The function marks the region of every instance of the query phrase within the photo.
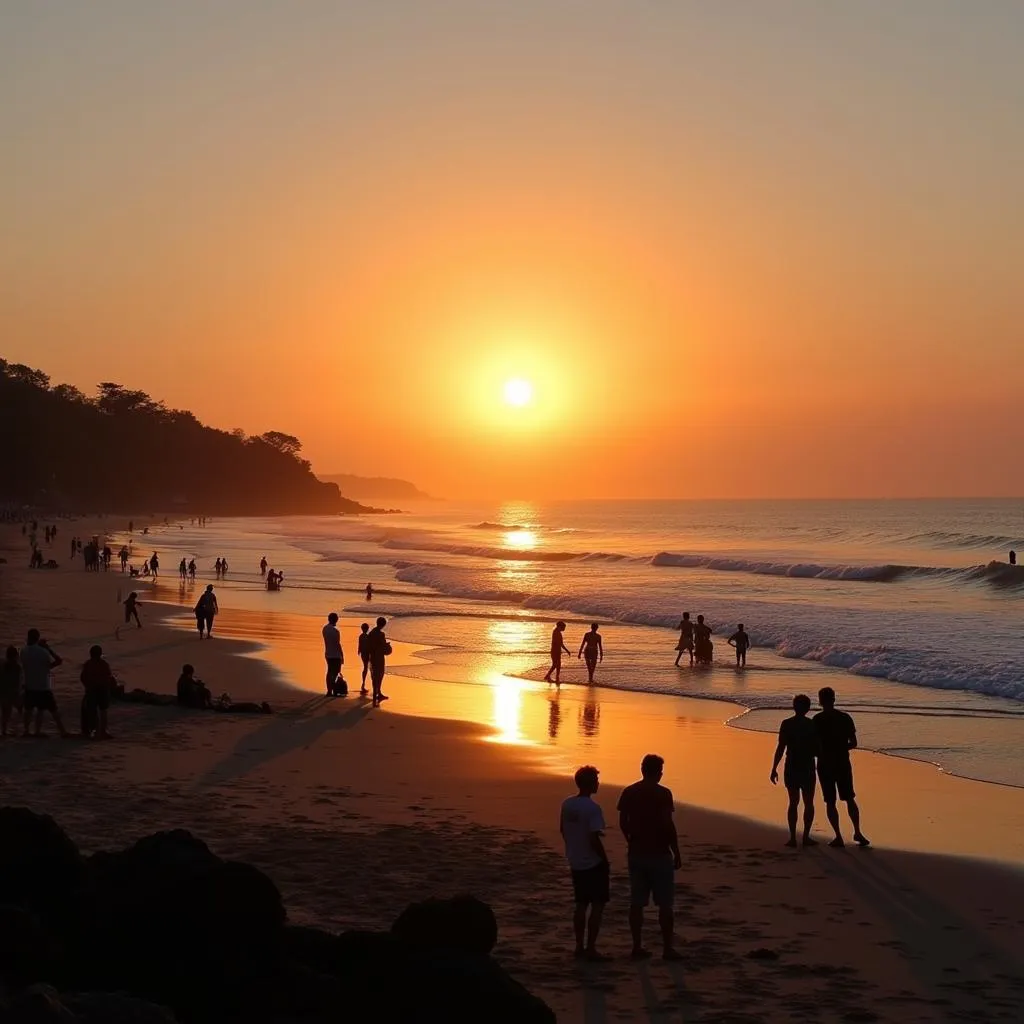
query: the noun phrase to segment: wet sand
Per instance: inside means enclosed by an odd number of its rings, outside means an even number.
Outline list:
[[[5,740],[0,746],[0,799],[53,814],[86,850],[111,846],[158,828],[191,827],[219,852],[257,862],[279,883],[294,921],[332,927],[384,927],[407,902],[432,892],[472,891],[494,904],[502,933],[497,955],[513,974],[552,1004],[562,1020],[726,1021],[1017,1020],[1024,984],[1018,937],[1024,922],[1024,880],[1018,870],[965,858],[906,852],[894,846],[932,846],[1020,861],[1011,833],[1020,830],[1018,791],[948,778],[924,765],[859,752],[856,764],[865,813],[878,849],[784,851],[781,830],[753,819],[781,819],[784,798],[767,784],[772,737],[726,728],[724,705],[603,691],[596,702],[586,688],[566,687],[556,696],[526,680],[470,685],[416,677],[431,652],[396,647],[406,666],[387,680],[392,701],[376,710],[357,697],[335,701],[315,692],[323,678],[316,619],[225,609],[209,642],[162,619],[182,613],[150,604],[142,587],[144,629],[116,631],[121,574],[85,574],[80,562],[50,573],[24,570],[21,537],[4,530],[0,624],[9,642],[36,624],[69,663],[55,674],[58,697],[72,723],[78,716],[77,666],[98,641],[127,685],[171,692],[181,664],[190,660],[215,693],[270,700],[277,715],[242,717],[138,706],[114,706],[111,743]],[[580,966],[571,961],[570,890],[557,836],[557,803],[571,790],[563,772],[585,759],[598,762],[605,782],[598,797],[611,823],[620,783],[631,781],[640,755],[650,748],[666,756],[666,782],[676,793],[685,867],[678,877],[678,928],[683,964],[629,964],[623,843],[615,827],[608,831],[614,883],[602,945],[617,958],[606,966]],[[176,600],[173,578],[156,592]],[[350,656],[353,633],[346,619],[344,634]],[[893,830],[905,818],[906,838]]]

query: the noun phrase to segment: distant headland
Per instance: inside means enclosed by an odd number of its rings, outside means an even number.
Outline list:
[[[422,491],[414,483],[401,479],[382,477],[366,477],[350,474],[319,474],[320,479],[337,485],[342,493],[353,499],[400,501],[413,501],[436,500],[430,495]]]

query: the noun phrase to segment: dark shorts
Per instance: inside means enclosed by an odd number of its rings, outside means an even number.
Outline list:
[[[813,797],[816,783],[815,769],[813,763],[809,765],[799,765],[795,766],[787,763],[784,769],[784,782],[787,790],[799,790]]]
[[[822,796],[826,804],[836,803],[837,795],[839,800],[847,801],[855,798],[852,768],[851,764],[848,760],[844,762],[825,764],[819,761],[818,768],[818,779],[820,784]]]
[[[671,908],[674,901],[674,873],[673,860],[670,854],[656,856],[644,855],[630,855],[628,859],[628,868],[630,881],[631,905],[635,907],[645,907],[651,899],[658,908]]]
[[[26,711],[38,710],[48,711],[52,713],[56,713],[56,702],[53,692],[49,690],[26,690],[24,697],[24,705]]]
[[[380,684],[385,676],[386,666],[382,664],[375,664],[371,661],[370,666],[370,670],[371,678],[374,684]]]
[[[111,702],[111,696],[109,688],[105,687],[98,687],[86,691],[86,697],[91,704],[98,710],[108,710]]]
[[[609,867],[605,862],[588,869],[571,871],[574,899],[577,904],[604,904],[610,900]]]
[[[327,673],[333,678],[340,675],[342,670],[342,659],[338,658],[326,658]]]

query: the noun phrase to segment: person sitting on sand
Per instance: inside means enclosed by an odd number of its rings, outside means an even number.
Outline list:
[[[677,833],[673,819],[674,803],[671,791],[660,784],[663,775],[664,759],[654,754],[647,754],[641,762],[642,780],[622,790],[618,806],[620,827],[627,841],[630,890],[629,922],[633,943],[631,958],[637,960],[648,959],[651,954],[642,946],[642,932],[644,909],[651,897],[658,908],[664,960],[679,960],[682,956],[674,949],[674,872],[682,867]]]
[[[574,780],[578,790],[577,795],[567,798],[561,805],[559,829],[565,845],[565,853],[570,867],[575,907],[573,917],[575,940],[574,957],[603,962],[608,959],[597,952],[596,945],[604,909],[609,899],[609,861],[602,842],[605,824],[601,808],[592,798],[599,788],[598,768],[584,765],[575,773]]]
[[[860,847],[870,846],[870,841],[861,833],[859,808],[855,798],[850,751],[857,747],[857,737],[854,721],[850,715],[835,708],[836,694],[832,687],[823,687],[817,696],[822,709],[812,720],[816,731],[820,749],[817,765],[818,777],[828,820],[836,835],[829,845],[835,847],[844,847],[836,798],[844,801],[854,830],[853,839]]]
[[[382,693],[382,684],[386,669],[386,657],[392,655],[392,648],[384,632],[387,621],[385,617],[378,617],[375,628],[371,630],[367,636],[367,648],[369,655],[373,705],[378,705],[389,698]]]
[[[684,612],[683,617],[679,625],[680,634],[680,638],[676,648],[678,653],[675,662],[677,668],[684,652],[689,652],[690,665],[692,666],[694,662],[694,638],[693,625],[690,620],[690,612]]]
[[[803,833],[802,842],[804,846],[813,846],[818,844],[810,835],[814,817],[814,795],[816,786],[815,761],[819,751],[819,744],[817,731],[813,723],[807,716],[811,706],[810,698],[802,693],[793,698],[794,715],[781,723],[770,778],[772,785],[777,784],[778,778],[777,768],[784,754],[786,758],[783,776],[789,799],[787,815],[790,836],[785,846],[797,847],[796,835],[799,803],[802,795],[804,804]]]
[[[360,632],[357,650],[362,662],[361,684],[360,695],[364,697],[367,693],[366,680],[369,669],[370,657],[368,643],[369,623],[363,622],[360,627]]]
[[[12,712],[16,710],[24,721],[24,706],[22,688],[22,671],[17,648],[13,646],[7,646],[5,660],[0,665],[0,735],[7,736]]]
[[[31,735],[37,738],[42,735],[41,731],[43,712],[49,713],[57,727],[62,738],[66,738],[70,735],[66,729],[59,714],[54,694],[51,673],[53,669],[62,664],[62,660],[41,637],[38,629],[29,629],[27,636],[27,644],[21,649],[20,656],[25,690],[24,699],[23,734],[28,737],[33,710],[35,714],[35,727]]]
[[[750,646],[750,642],[749,635],[745,632],[743,623],[739,623],[736,632],[729,637],[727,643],[735,648],[736,660],[737,668],[745,667],[746,658],[746,654]]]
[[[217,599],[214,593],[214,586],[210,583],[193,608],[201,640],[205,634],[207,638],[211,638],[214,619],[219,611]]]
[[[332,696],[347,696],[348,692],[347,684],[342,675],[342,668],[344,661],[340,630],[337,625],[339,617],[336,612],[331,612],[322,630],[322,634],[324,645],[324,655],[326,663],[326,679],[327,695]]]
[[[584,635],[578,654],[578,659],[584,656],[587,669],[589,683],[594,683],[594,672],[599,661],[603,662],[603,644],[598,623],[592,623],[591,630]]]
[[[564,643],[564,632],[567,624],[559,619],[552,633],[550,651],[551,665],[543,680],[560,686],[561,656],[563,652],[571,655],[571,652]],[[551,678],[554,672],[554,679]]]
[[[195,678],[195,668],[190,664],[184,664],[177,683],[177,701],[180,706],[197,709],[206,709],[212,707],[212,693],[199,679]]]
[[[113,674],[108,663],[103,657],[102,647],[93,644],[89,652],[89,660],[83,665],[80,676],[80,680],[85,690],[83,709],[83,723],[87,723],[95,714],[95,736],[100,739],[111,739],[108,729],[108,712],[115,682]],[[91,735],[91,731],[83,727],[83,734],[87,736]]]
[[[131,621],[134,617],[138,629],[142,627],[138,611],[139,604],[137,592],[131,592],[123,603],[124,607],[124,621],[127,626]]]

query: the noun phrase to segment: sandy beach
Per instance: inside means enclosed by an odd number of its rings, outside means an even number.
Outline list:
[[[153,592],[139,585],[144,628],[116,631],[129,582],[117,572],[90,574],[62,559],[68,534],[90,535],[103,524],[61,523],[56,571],[28,571],[25,541],[14,527],[3,527],[0,621],[5,642],[21,643],[28,627],[36,626],[66,662],[55,674],[58,700],[70,728],[77,724],[79,665],[97,641],[126,686],[171,693],[182,662],[191,661],[215,694],[270,701],[274,716],[236,716],[116,703],[111,713],[112,742],[4,740],[0,747],[0,800],[52,815],[86,851],[107,848],[162,828],[188,827],[219,853],[252,861],[280,886],[292,921],[330,928],[387,927],[404,905],[426,895],[470,891],[493,905],[501,931],[496,956],[514,976],[552,1005],[561,1021],[1016,1021],[1024,994],[1024,967],[1018,939],[1024,922],[1024,877],[1020,872],[1024,797],[1015,789],[950,778],[921,763],[864,754],[856,761],[875,849],[791,851],[782,849],[783,796],[765,787],[772,737],[728,728],[722,705],[676,701],[671,718],[646,694],[647,718],[634,719],[630,694],[603,694],[600,740],[587,735],[586,693],[565,686],[556,714],[578,740],[543,750],[526,741],[533,715],[551,725],[551,699],[527,686],[516,696],[417,674],[431,652],[397,644],[389,705],[375,710],[362,699],[331,700],[316,692],[323,672],[315,618],[233,609],[226,600],[211,643],[182,626],[174,568]],[[605,781],[597,798],[611,823],[617,795],[649,748],[667,757],[665,784],[675,791],[684,865],[677,875],[677,922],[682,964],[627,962],[625,848],[617,828],[608,829],[614,886],[601,940],[611,964],[583,966],[573,962],[568,875],[557,834],[557,806],[571,792],[570,768],[592,755]],[[501,702],[517,699],[526,710],[510,717]],[[342,620],[347,654],[353,646],[352,621]]]

